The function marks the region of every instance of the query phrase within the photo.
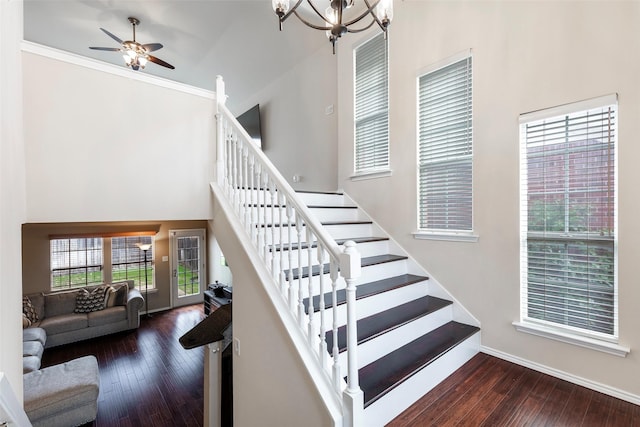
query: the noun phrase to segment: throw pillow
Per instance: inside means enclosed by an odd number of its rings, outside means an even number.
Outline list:
[[[85,289],[78,291],[76,297],[76,307],[74,311],[76,313],[88,313],[104,309],[104,305],[105,291],[104,287],[99,287],[90,292]]]
[[[23,296],[23,312],[31,323],[38,322],[39,320],[37,313],[29,297],[25,296]]]
[[[109,286],[106,291],[105,294],[104,304],[104,308],[107,308],[115,306],[117,291],[113,286]]]
[[[113,305],[120,306],[126,305],[128,293],[128,286],[129,285],[125,284],[118,287],[115,299],[115,304]]]
[[[27,328],[31,325],[31,321],[29,320],[25,314],[26,313],[22,313],[22,321],[23,329]]]

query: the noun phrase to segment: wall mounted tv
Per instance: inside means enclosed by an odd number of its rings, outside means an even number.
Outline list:
[[[264,144],[262,139],[261,126],[260,114],[260,110],[259,103],[247,111],[243,113],[237,117],[238,122],[242,125],[258,146],[264,149]]]

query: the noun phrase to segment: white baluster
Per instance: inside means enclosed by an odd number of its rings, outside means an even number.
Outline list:
[[[307,244],[308,266],[309,270],[308,281],[308,308],[307,310],[309,319],[308,330],[308,336],[309,342],[312,346],[314,343],[314,339],[315,317],[313,299],[313,283],[311,271],[313,263],[313,235],[310,227],[306,227]],[[323,273],[323,267],[322,263],[319,267],[321,277]]]
[[[319,303],[320,325],[319,335],[320,339],[319,348],[319,359],[322,367],[326,367],[327,359],[326,332],[325,305],[325,301],[324,294],[325,290],[324,283],[324,274],[321,273],[319,284]],[[318,239],[317,250],[317,259],[322,269],[325,262],[325,251],[323,246]],[[310,297],[310,305],[309,303],[310,310],[314,309],[313,301]]]
[[[333,367],[333,380],[334,386],[337,392],[340,393],[342,381],[341,370],[339,362],[338,331],[338,315],[337,292],[339,269],[338,261],[332,258],[330,261],[330,275],[332,290],[332,311],[333,323],[332,327],[333,343],[332,347]]]
[[[233,166],[232,172],[233,180],[233,197],[232,202],[236,212],[236,214],[240,215],[239,206],[239,194],[238,171],[238,142],[237,135],[233,134],[232,138],[233,150],[232,164]]]
[[[276,195],[277,187],[273,183],[270,190],[271,198],[271,246],[270,250],[271,254],[271,266],[272,276],[277,283],[278,279],[277,262],[277,257],[278,253],[275,247],[277,228],[278,222],[277,224],[275,213],[277,200]]]
[[[263,257],[265,261],[267,268],[269,267],[268,235],[268,231],[267,227],[268,223],[268,207],[269,183],[269,177],[268,172],[265,167],[263,171],[263,221],[264,241],[262,249],[263,253]]]
[[[249,193],[251,206],[250,211],[251,216],[250,221],[250,229],[249,234],[254,245],[257,243],[257,228],[258,223],[257,214],[258,210],[256,198],[255,181],[255,162],[256,164],[255,158],[252,153],[250,157],[249,171]]]
[[[231,133],[229,129],[229,123],[225,119],[224,129],[225,127],[225,134],[226,154],[227,158],[225,159],[227,163],[227,171],[226,186],[225,190],[230,200],[232,199],[233,177],[233,168],[232,164],[233,152],[233,146],[232,142]]]
[[[249,158],[249,151],[247,147],[243,151],[243,177],[242,181],[243,191],[242,203],[243,209],[244,214],[242,219],[245,225],[245,229],[250,236],[251,219],[250,192],[251,191],[248,183],[249,165],[248,156]]]
[[[293,244],[294,214],[293,207],[289,205],[286,206],[288,225],[287,224],[288,232],[288,249],[289,261],[288,276],[289,298],[289,306],[291,311],[295,314],[295,306],[296,302],[295,295],[295,290],[293,272],[293,262],[294,258],[293,249]]]
[[[281,293],[286,297],[287,296],[286,289],[285,267],[284,256],[284,231],[286,218],[285,217],[285,212],[286,198],[283,191],[279,198],[279,217],[280,221],[279,240],[279,257],[280,265],[279,270],[280,272],[279,277]]]
[[[302,265],[303,249],[302,247],[303,243],[303,225],[301,217],[298,215],[296,215],[296,228],[298,236],[298,296],[298,318],[300,326],[304,331],[304,318],[305,316],[303,300],[303,269]],[[311,275],[312,273],[310,266],[309,267],[308,274]]]
[[[262,191],[262,167],[261,163],[257,163],[257,184],[256,193],[257,203],[256,207],[257,213],[257,217],[256,230],[258,235],[257,238],[257,248],[261,256],[263,256],[262,248],[265,243],[265,232],[262,221],[260,216],[261,212],[260,206],[260,195]]]
[[[361,425],[363,410],[363,393],[359,386],[358,368],[357,361],[357,325],[356,302],[356,284],[361,272],[361,258],[359,253],[356,248],[356,244],[352,241],[347,241],[344,245],[344,250],[340,257],[340,271],[346,282],[347,322],[347,355],[348,363],[347,388],[343,394],[344,410],[347,415],[348,419],[353,420],[353,426]]]

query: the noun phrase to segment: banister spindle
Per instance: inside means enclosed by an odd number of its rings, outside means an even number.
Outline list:
[[[255,165],[255,158],[252,154],[250,157],[250,163],[249,182],[251,210],[251,221],[250,230],[249,234],[254,245],[258,244],[257,243],[257,234],[258,218],[257,211],[258,213],[257,198],[257,193],[255,188],[255,172],[256,174]]]
[[[332,351],[333,363],[332,367],[333,377],[333,383],[336,390],[339,394],[341,391],[341,385],[342,381],[341,370],[339,362],[338,331],[338,314],[337,291],[339,272],[339,267],[338,260],[331,258],[330,263],[330,277],[332,289],[332,322],[333,320],[332,328],[333,340]]]
[[[279,234],[279,259],[280,263],[279,270],[279,277],[280,287],[282,295],[286,298],[287,297],[286,282],[285,274],[284,249],[284,231],[286,218],[285,217],[285,212],[286,198],[283,191],[279,196],[279,217],[280,221]],[[275,245],[274,248],[275,251]]]
[[[243,179],[244,175],[243,168],[244,143],[241,137],[238,142],[238,154],[237,158],[238,168],[237,176],[238,196],[237,200],[238,206],[237,208],[241,222],[244,220],[244,211],[243,200],[244,196]]]
[[[249,166],[249,151],[247,147],[243,151],[243,177],[242,181],[243,191],[242,205],[244,214],[242,219],[243,219],[245,226],[245,230],[250,234],[251,221],[250,190],[248,182]]]
[[[304,331],[304,318],[303,289],[303,269],[302,265],[303,255],[303,223],[301,217],[296,215],[296,228],[298,235],[298,268],[298,318],[300,326]],[[308,273],[311,274],[311,270],[309,267]]]
[[[262,249],[263,257],[265,261],[267,268],[269,267],[268,235],[268,227],[267,229],[268,221],[269,181],[269,176],[268,172],[265,167],[263,170],[263,210],[263,220],[264,240]]]
[[[227,175],[226,181],[226,185],[225,190],[231,202],[233,194],[232,190],[233,188],[233,168],[232,164],[233,152],[233,145],[228,121],[225,121],[224,130],[225,128],[225,138],[224,138],[226,146],[226,156],[227,167],[226,171]]]
[[[276,282],[278,281],[277,262],[277,253],[275,249],[275,245],[277,233],[278,224],[276,220],[276,214],[275,216],[277,199],[276,195],[277,191],[275,184],[272,184],[270,189],[271,199],[271,240],[270,244],[271,262],[271,266],[272,276]]]
[[[233,155],[232,160],[233,169],[232,173],[233,179],[233,197],[232,202],[237,215],[240,213],[239,208],[239,194],[238,171],[238,139],[235,133],[232,136]]]
[[[288,257],[289,261],[288,272],[289,300],[289,306],[292,312],[295,312],[295,303],[296,305],[295,292],[293,269],[294,261],[293,246],[294,214],[293,207],[289,205],[286,206],[288,225],[287,224],[288,234],[288,240],[287,244],[288,248]]]
[[[314,344],[315,317],[313,299],[314,292],[313,291],[313,277],[312,273],[313,259],[313,237],[311,227],[306,227],[307,244],[308,266],[309,271],[308,280],[308,298],[307,311],[309,319],[308,328],[308,338],[310,345]],[[323,267],[321,264],[319,267],[321,277],[323,273]]]
[[[319,280],[319,303],[320,325],[319,336],[320,340],[319,347],[319,358],[322,367],[326,367],[327,358],[326,335],[325,303],[324,294],[325,291],[324,286],[324,273],[323,269],[325,261],[325,252],[324,247],[318,239],[316,250],[317,254],[317,259],[321,267],[321,274]],[[313,303],[310,303],[310,309],[313,309]]]
[[[262,167],[261,163],[257,163],[257,186],[256,190],[257,204],[256,208],[257,210],[257,222],[256,227],[258,235],[257,244],[257,249],[261,256],[263,256],[262,248],[265,243],[265,230],[263,226],[264,222],[261,218],[262,209],[260,209],[261,206],[260,201],[262,194]]]

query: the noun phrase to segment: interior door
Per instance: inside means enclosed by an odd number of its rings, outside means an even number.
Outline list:
[[[172,304],[175,307],[203,302],[203,292],[206,287],[206,260],[205,229],[190,229],[188,230],[169,230],[170,241],[170,245]]]

